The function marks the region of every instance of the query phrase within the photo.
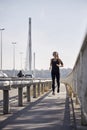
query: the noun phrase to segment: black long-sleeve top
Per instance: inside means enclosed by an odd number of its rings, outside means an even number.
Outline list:
[[[54,58],[52,59],[51,60],[52,71],[59,71],[59,66],[57,66],[57,64],[60,65],[60,64],[63,65],[63,63],[61,59],[57,59],[55,60]]]

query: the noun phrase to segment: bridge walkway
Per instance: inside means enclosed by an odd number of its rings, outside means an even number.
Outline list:
[[[21,110],[14,113],[6,119],[1,122],[0,125],[0,130],[75,130],[76,128],[75,120],[74,119],[71,105],[71,101],[67,95],[65,86],[63,85],[61,85],[61,88],[60,93],[55,92],[57,93],[54,95],[52,95],[52,92],[50,92],[46,94],[34,102],[33,102],[30,104],[29,104]]]

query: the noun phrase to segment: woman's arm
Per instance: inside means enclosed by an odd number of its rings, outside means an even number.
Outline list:
[[[60,58],[61,67],[65,66],[64,65],[61,59]]]
[[[59,64],[56,65],[59,67],[63,67],[64,65],[61,59],[58,59],[59,63]]]

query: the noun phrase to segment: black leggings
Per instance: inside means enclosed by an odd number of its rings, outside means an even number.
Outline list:
[[[54,93],[55,89],[55,77],[57,82],[57,87],[60,88],[60,73],[57,71],[53,71],[51,72],[52,80],[52,89]]]

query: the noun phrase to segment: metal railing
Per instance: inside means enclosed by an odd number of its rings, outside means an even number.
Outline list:
[[[42,94],[44,94],[44,92],[49,90],[50,88],[51,90],[51,80],[40,79],[36,79],[22,78],[1,78],[0,81],[0,90],[4,91],[3,92],[3,113],[5,114],[9,113],[9,91],[14,88],[18,89],[18,106],[23,106],[23,88],[26,87],[26,94],[27,102],[30,102],[31,100],[31,89],[32,87],[33,98],[35,98],[41,95]]]
[[[65,84],[67,86],[69,95],[72,96],[73,94],[76,98],[76,102],[79,102],[81,107],[81,121],[83,125],[87,125],[87,34],[86,34],[82,45],[79,53],[75,64],[71,73],[65,78],[60,81]]]

